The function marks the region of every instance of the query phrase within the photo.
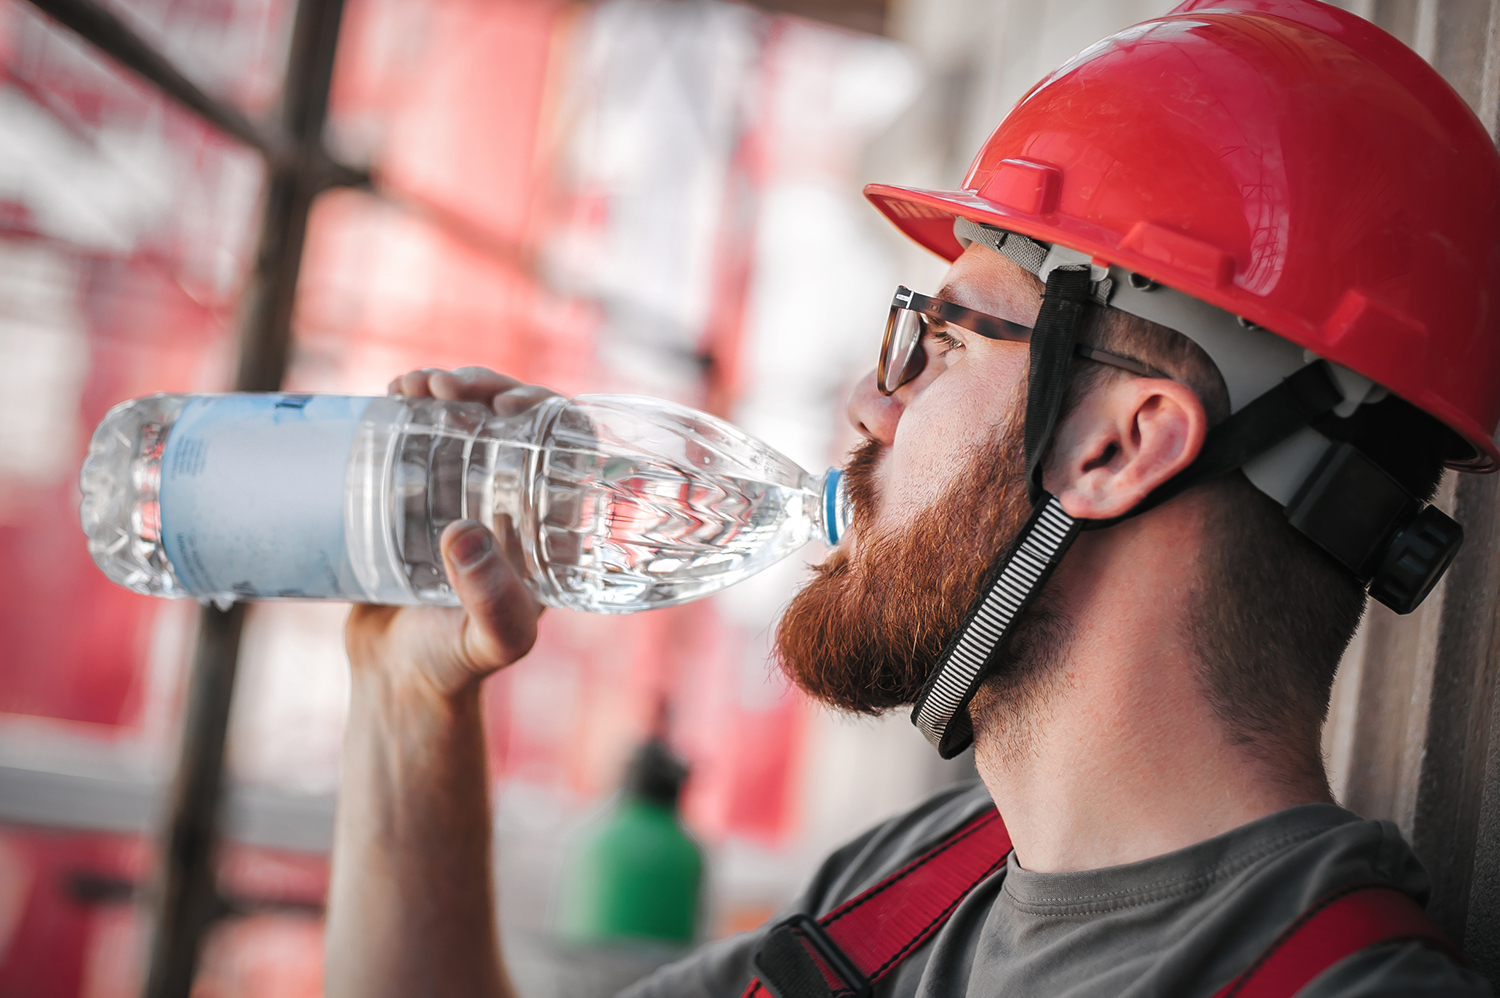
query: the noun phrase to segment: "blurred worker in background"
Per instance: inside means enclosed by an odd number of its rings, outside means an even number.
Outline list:
[[[973,744],[982,784],[956,786],[836,851],[785,914],[809,916],[714,943],[632,987],[630,996],[985,995],[1488,995],[1486,983],[1456,963],[1420,912],[1427,876],[1392,824],[1362,820],[1333,803],[1319,749],[1333,672],[1370,596],[1403,613],[1421,602],[1453,557],[1463,532],[1430,502],[1444,468],[1493,470],[1500,381],[1500,156],[1464,104],[1422,60],[1360,18],[1309,0],[1196,0],[1089,48],[1034,88],[988,141],[959,192],[872,186],[866,193],[903,231],[953,262],[936,297],[898,291],[875,372],[854,389],[848,416],[864,437],[849,466],[852,530],[790,605],[776,635],[779,663],[813,697],[857,713],[915,704],[914,720],[944,756]],[[464,609],[356,607],[346,633],[354,676],[328,920],[328,991],[333,996],[510,994],[496,935],[479,682],[530,650],[540,611],[508,561],[514,542],[465,520],[444,532],[444,556]],[[391,385],[404,395],[485,401],[500,410],[531,405],[546,393],[485,370],[411,372]]]

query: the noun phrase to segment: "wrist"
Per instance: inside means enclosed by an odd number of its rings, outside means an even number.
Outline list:
[[[414,670],[400,672],[376,669],[352,669],[351,674],[350,717],[373,717],[385,719],[405,732],[449,728],[467,719],[479,717],[479,681],[477,677],[453,690],[442,689],[427,676]]]

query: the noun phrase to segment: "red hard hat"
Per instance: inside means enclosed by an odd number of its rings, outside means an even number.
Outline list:
[[[955,215],[1078,250],[1222,308],[1375,381],[1452,428],[1476,450],[1453,467],[1494,471],[1500,456],[1492,438],[1500,413],[1500,155],[1479,120],[1440,75],[1401,43],[1358,16],[1313,0],[1190,0],[1169,13],[1104,39],[1060,67],[1023,97],[980,151],[960,191],[940,192],[869,184],[865,195],[909,236],[951,261],[963,251],[952,230]]]

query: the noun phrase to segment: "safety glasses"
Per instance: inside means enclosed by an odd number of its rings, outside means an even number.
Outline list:
[[[882,394],[889,395],[921,374],[927,363],[922,341],[934,322],[951,324],[990,339],[1029,343],[1033,332],[1031,328],[998,317],[975,311],[948,301],[922,295],[902,286],[897,289],[887,321],[877,366],[877,383]],[[1077,351],[1079,356],[1147,377],[1168,377],[1164,373],[1138,361],[1078,344]]]

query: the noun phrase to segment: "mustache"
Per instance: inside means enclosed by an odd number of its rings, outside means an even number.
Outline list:
[[[844,468],[844,473],[847,491],[853,510],[853,524],[872,522],[878,503],[878,493],[875,478],[875,471],[886,448],[876,439],[867,438],[851,451]]]

